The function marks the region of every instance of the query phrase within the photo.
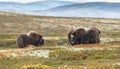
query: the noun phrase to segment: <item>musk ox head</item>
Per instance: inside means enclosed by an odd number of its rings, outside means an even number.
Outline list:
[[[36,32],[31,32],[29,36],[30,39],[32,44],[36,46],[43,45],[44,43],[44,41],[42,35],[41,35]]]
[[[73,26],[69,28],[71,29],[68,30],[68,39],[71,45],[77,44],[76,43],[76,37],[73,35],[74,31],[75,33],[76,27]]]
[[[76,35],[70,34],[69,34],[68,38],[71,45],[73,45],[77,44],[77,40],[75,36]]]
[[[44,40],[42,36],[43,35],[38,34],[40,33],[34,32],[28,32],[30,33],[21,34],[18,36],[17,41],[17,46],[20,48],[26,47],[28,45],[40,46],[44,44]]]

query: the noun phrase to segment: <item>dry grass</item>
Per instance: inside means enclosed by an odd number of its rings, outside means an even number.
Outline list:
[[[11,13],[5,13],[0,15],[1,22],[0,23],[0,29],[1,33],[8,33],[6,34],[10,33],[15,34],[22,33],[32,30],[37,31],[45,36],[66,36],[67,30],[68,30],[70,26],[76,26],[78,28],[88,28],[94,26],[100,29],[102,32],[101,36],[108,37],[120,37],[119,35],[120,31],[120,20],[118,19],[104,19],[100,18],[102,19],[92,18],[68,18],[54,17],[50,17],[34,16],[26,15]],[[10,15],[7,15],[8,14]]]
[[[101,31],[101,43],[120,43],[120,20],[118,19],[110,19],[94,18],[72,18],[56,17],[52,17],[36,16],[22,14],[10,13],[0,12],[0,20],[1,18],[0,25],[0,41],[6,39],[4,40],[9,40],[13,39],[16,40],[16,37],[21,33],[25,33],[29,31],[36,31],[43,35],[45,39],[47,39],[46,41],[52,41],[48,39],[52,39],[56,40],[54,41],[61,39],[59,38],[64,37],[67,41],[67,35],[68,29],[72,26],[74,26],[78,28],[89,28],[94,26],[100,29]],[[0,44],[1,47],[4,44]],[[46,45],[50,45],[52,44],[48,44]],[[14,44],[13,46],[15,46]]]
[[[50,66],[40,64],[34,65],[35,64],[31,64],[29,65],[25,65],[20,68],[23,69],[51,69]]]
[[[58,69],[119,69],[120,66],[118,65],[113,65],[110,63],[100,63],[98,64],[89,65],[77,66],[67,65],[58,67]]]
[[[108,49],[98,50],[100,49],[99,46],[97,50],[92,49],[92,47],[88,45],[85,45],[88,47],[82,47],[78,46],[69,48],[70,47],[62,46],[55,46],[47,47],[49,46],[38,47],[34,47],[30,46],[26,48],[20,49],[12,49],[0,50],[0,68],[3,69],[19,69],[19,68],[23,69],[27,68],[26,69],[32,68],[30,69],[41,69],[41,66],[43,69],[47,67],[47,69],[86,69],[84,68],[91,69],[119,69],[120,65],[119,66],[120,58],[120,53],[119,55],[120,48],[114,48],[114,46],[113,45],[113,49]],[[44,52],[46,50],[50,50],[49,57],[50,58],[38,57],[37,56],[40,52],[40,50],[44,50],[41,52]],[[74,51],[76,50],[68,50],[72,48],[76,48],[79,49],[83,48],[85,50]],[[28,54],[38,54],[34,56],[31,55],[31,56]],[[42,64],[43,64],[43,66],[41,65],[40,67],[37,65]],[[109,44],[108,47],[112,48],[111,47]],[[106,44],[105,48],[107,46]],[[97,46],[96,44],[95,46]],[[40,55],[42,55],[41,53]],[[15,65],[12,65],[13,64]]]
[[[120,20],[118,19],[112,19],[92,18],[72,18],[56,17],[52,17],[36,16],[21,14],[14,13],[10,13],[0,12],[0,20],[1,18],[0,25],[0,69],[18,69],[22,67],[29,67],[30,64],[34,64],[30,66],[33,67],[40,63],[46,65],[53,67],[51,68],[54,69],[86,69],[84,68],[91,69],[119,69],[120,67],[120,66],[116,64],[116,63],[120,62],[119,56],[120,57],[119,53],[120,47]],[[78,28],[89,28],[94,26],[100,29],[102,33],[101,32],[100,38],[101,36],[101,44],[81,45],[70,46],[70,45],[67,39],[67,32],[70,26],[75,26]],[[45,45],[41,47],[38,47],[30,46],[26,48],[20,49],[17,48],[16,43],[16,37],[21,33],[25,33],[29,31],[36,31],[43,35],[45,40]],[[34,55],[38,54],[36,55],[41,55],[40,53],[45,51],[49,52],[47,51],[50,50],[52,57],[50,58],[38,57]],[[31,54],[33,55],[35,56],[31,56]],[[88,53],[91,52],[91,54]]]

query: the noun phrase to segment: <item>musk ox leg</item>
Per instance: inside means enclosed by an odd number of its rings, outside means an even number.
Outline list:
[[[98,37],[100,36],[96,37],[96,41],[95,39],[96,43],[100,43],[100,37]]]

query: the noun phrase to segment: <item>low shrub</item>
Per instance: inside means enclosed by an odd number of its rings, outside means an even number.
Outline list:
[[[50,57],[52,58],[56,58],[64,60],[82,60],[87,58],[89,56],[86,54],[82,54],[81,52],[73,51],[65,50],[59,49],[61,50],[54,50],[51,52],[50,53]]]
[[[88,58],[93,59],[111,59],[120,58],[120,56],[118,52],[116,51],[118,50],[105,50],[107,49],[103,50],[92,50],[78,51],[73,51],[62,49],[58,49],[60,50],[55,50],[51,51],[49,55],[51,58],[55,58],[65,60],[83,60]]]

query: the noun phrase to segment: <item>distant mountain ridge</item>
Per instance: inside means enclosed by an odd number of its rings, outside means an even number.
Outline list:
[[[0,2],[0,10],[7,10],[8,8],[8,11],[14,10],[13,9],[16,11],[16,10],[21,11],[29,11],[33,10],[31,11],[36,10],[44,10],[52,8],[59,6],[71,4],[75,4],[77,2],[73,2],[59,1],[39,1],[35,2],[27,3],[23,3],[9,2]],[[10,9],[11,9],[12,10],[10,10]]]
[[[90,2],[86,3],[82,3],[69,5],[60,6],[53,8],[49,9],[49,11],[59,11],[63,10],[61,11],[66,10],[73,10],[79,9],[83,8],[81,9],[86,8],[96,9],[103,10],[112,11],[119,12],[120,10],[120,3],[114,3],[100,2]]]
[[[100,2],[94,2],[80,3],[76,2],[60,1],[39,1],[35,2],[27,3],[23,3],[7,2],[0,2],[0,11],[14,12],[18,12],[30,14],[36,15],[49,16],[55,16],[70,17],[93,17],[108,18],[120,18],[120,13],[119,15],[120,9],[120,3],[116,3]]]

